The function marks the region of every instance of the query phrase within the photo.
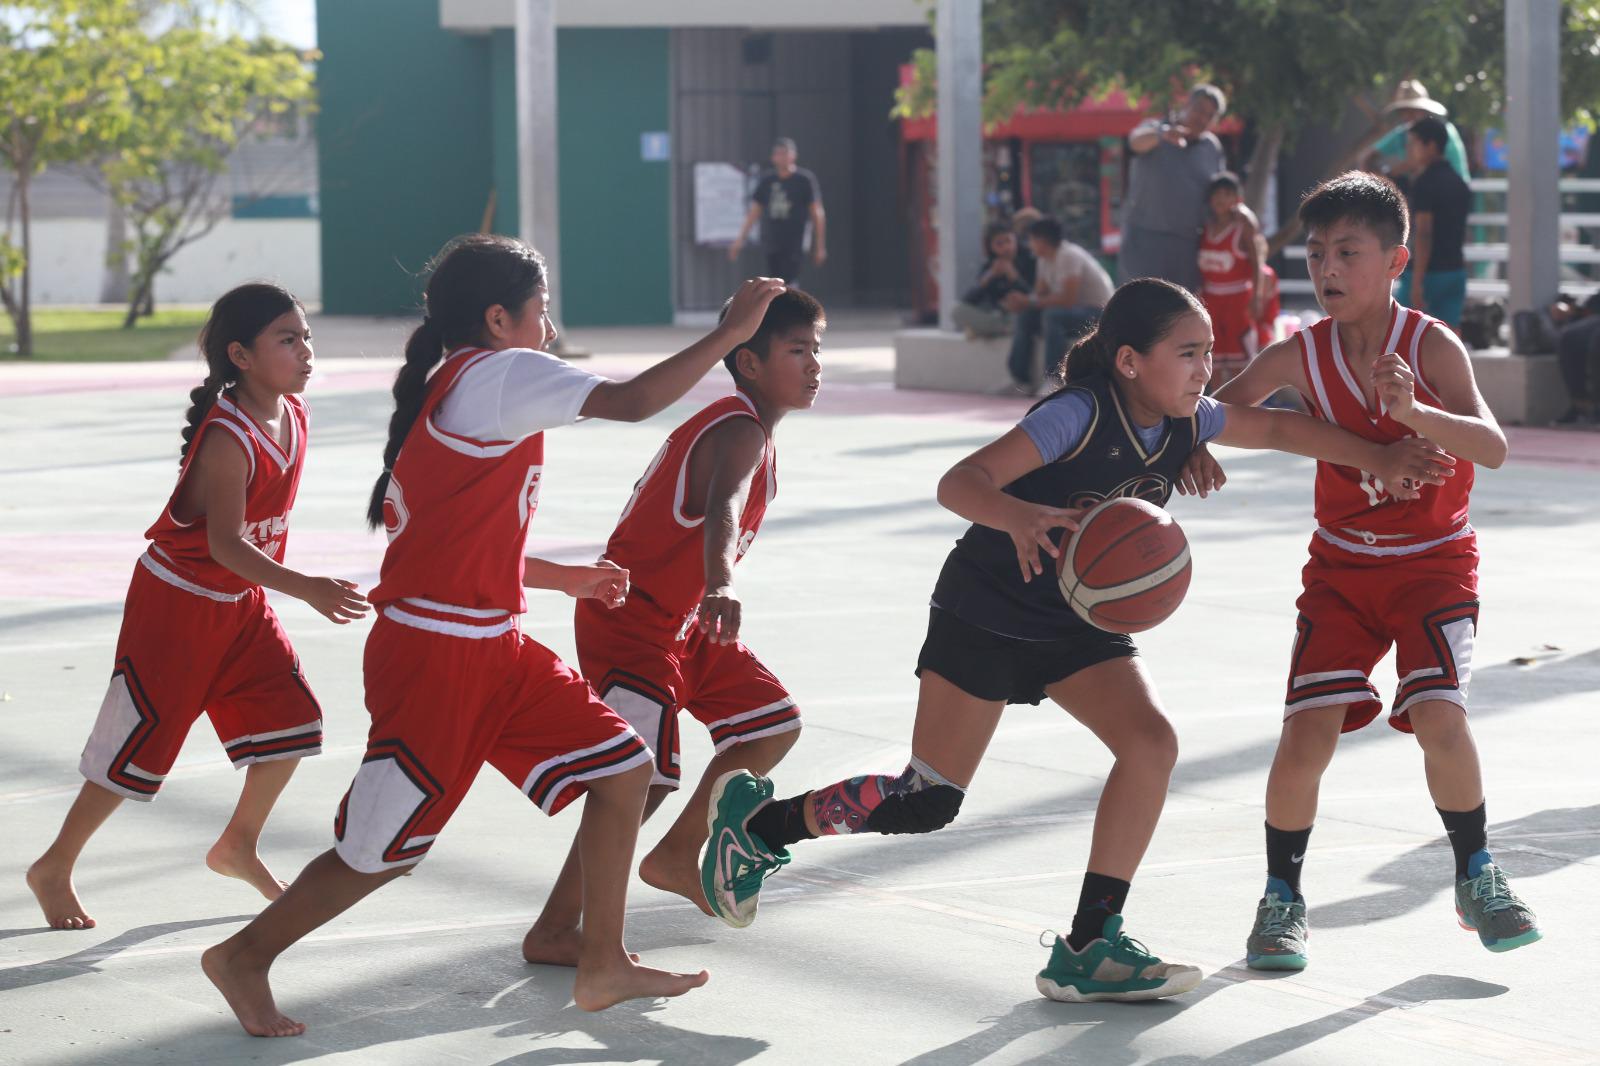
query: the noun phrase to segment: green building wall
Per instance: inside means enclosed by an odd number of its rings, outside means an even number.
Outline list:
[[[320,115],[318,119],[324,309],[331,314],[408,314],[419,306],[423,266],[447,239],[488,225],[498,233],[518,232],[514,48],[512,30],[469,37],[440,29],[437,0],[341,0],[318,5]],[[567,326],[665,323],[671,321],[669,163],[642,161],[639,134],[670,129],[669,35],[662,29],[564,29],[557,31],[561,218],[561,297]]]

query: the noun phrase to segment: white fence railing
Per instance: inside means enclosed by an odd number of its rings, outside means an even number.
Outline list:
[[[1488,276],[1468,276],[1468,295],[1486,298],[1506,297],[1509,287],[1499,266],[1507,261],[1510,246],[1502,241],[1470,241],[1462,248],[1467,263],[1492,265]],[[1560,260],[1563,267],[1600,265],[1600,244],[1570,242],[1559,245]],[[1591,278],[1563,268],[1562,291],[1583,298],[1600,290],[1600,277]],[[1560,216],[1560,228],[1564,236],[1571,231],[1600,230],[1600,212],[1563,212]],[[1471,212],[1467,220],[1469,228],[1504,229],[1508,224],[1508,215],[1504,210]],[[1508,185],[1506,178],[1474,178],[1469,183],[1472,191],[1479,196],[1504,196]],[[1558,185],[1561,193],[1600,193],[1600,178],[1563,178]],[[1286,294],[1311,295],[1314,290],[1308,278],[1286,278],[1280,280],[1280,291]],[[1281,252],[1288,259],[1303,260],[1306,254],[1305,245],[1287,245]]]

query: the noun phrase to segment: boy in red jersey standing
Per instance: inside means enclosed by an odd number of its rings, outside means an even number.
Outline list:
[[[630,590],[625,604],[615,610],[586,599],[576,606],[575,629],[581,669],[608,705],[631,724],[655,752],[646,819],[680,783],[678,713],[686,711],[709,729],[717,751],[679,817],[640,865],[640,877],[653,887],[681,895],[712,915],[700,884],[699,855],[706,838],[710,788],[720,775],[739,768],[766,775],[796,742],[801,723],[793,697],[740,640],[742,607],[732,582],[733,568],[750,547],[777,488],[774,428],[787,413],[811,408],[820,386],[819,348],[826,323],[823,307],[807,293],[791,289],[773,299],[757,332],[724,358],[738,389],[699,411],[671,433],[638,482],[606,547],[604,560],[629,572]],[[524,939],[524,957],[532,963],[571,964],[567,946],[582,917],[581,868],[574,848],[539,918]]]
[[[1397,188],[1381,177],[1353,171],[1324,183],[1309,194],[1298,211],[1307,231],[1307,260],[1318,301],[1329,317],[1266,349],[1217,396],[1223,402],[1257,404],[1285,385],[1300,392],[1312,414],[1377,442],[1424,436],[1457,458],[1456,473],[1441,486],[1422,486],[1416,499],[1399,499],[1383,481],[1367,472],[1319,461],[1314,492],[1317,524],[1303,581],[1282,733],[1268,781],[1266,800],[1268,881],[1246,952],[1254,969],[1300,970],[1307,965],[1308,921],[1298,881],[1317,807],[1319,783],[1342,733],[1360,728],[1377,717],[1383,705],[1370,673],[1393,644],[1399,683],[1389,710],[1389,724],[1415,736],[1423,751],[1427,782],[1455,854],[1455,896],[1458,921],[1492,951],[1507,951],[1541,938],[1533,914],[1511,889],[1488,850],[1481,765],[1466,718],[1466,699],[1478,612],[1476,539],[1467,517],[1474,463],[1496,469],[1508,454],[1505,437],[1477,389],[1468,355],[1457,336],[1437,320],[1394,302],[1391,285],[1407,265],[1408,208]]]
[[[1209,216],[1202,230],[1197,262],[1203,280],[1201,298],[1212,318],[1214,337],[1212,391],[1236,375],[1256,349],[1252,342],[1265,294],[1255,215],[1243,202],[1241,182],[1232,172],[1224,171],[1213,177],[1208,187]]]

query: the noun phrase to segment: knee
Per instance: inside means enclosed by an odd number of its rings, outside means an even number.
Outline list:
[[[964,791],[952,785],[935,784],[916,791],[890,794],[869,815],[865,826],[869,831],[886,834],[919,834],[935,832],[955,820],[964,798]]]
[[[1307,767],[1326,766],[1337,744],[1343,708],[1336,708],[1338,714],[1320,714],[1315,711],[1302,711],[1285,720],[1276,757],[1280,761]]]
[[[1174,729],[1164,716],[1157,714],[1152,720],[1140,726],[1137,731],[1110,746],[1117,762],[1134,765],[1169,777],[1176,765],[1179,752],[1178,739]]]
[[[1464,711],[1453,703],[1433,702],[1414,707],[1408,713],[1415,738],[1424,751],[1447,754],[1463,749],[1470,741],[1470,733]]]

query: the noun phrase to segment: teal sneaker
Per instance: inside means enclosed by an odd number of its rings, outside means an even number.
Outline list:
[[[711,792],[708,816],[709,837],[701,865],[702,888],[709,904],[718,917],[735,928],[747,927],[754,920],[763,881],[792,859],[787,849],[772,850],[746,827],[750,816],[773,797],[772,781],[739,769],[719,776]]]
[[[1082,952],[1074,952],[1062,937],[1055,936],[1049,963],[1036,977],[1036,988],[1047,998],[1061,1002],[1130,1001],[1164,998],[1190,991],[1202,981],[1202,973],[1197,967],[1167,963],[1151,954],[1142,944],[1122,933],[1123,916],[1111,915],[1106,919],[1101,937],[1086,945]],[[1050,943],[1041,937],[1041,944]]]
[[[1286,883],[1279,881],[1275,884],[1269,882],[1268,892],[1259,903],[1254,926],[1247,940],[1247,967],[1256,970],[1301,971],[1308,965],[1307,942],[1310,936],[1304,900],[1296,901]]]
[[[1468,877],[1458,880],[1455,889],[1457,919],[1462,928],[1477,933],[1482,944],[1491,952],[1505,952],[1540,940],[1542,936],[1532,911],[1511,889],[1502,870],[1490,861],[1487,852],[1480,851],[1473,856]]]

